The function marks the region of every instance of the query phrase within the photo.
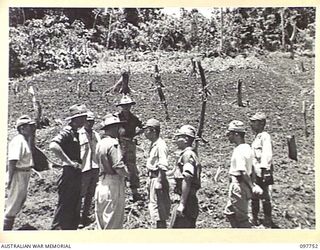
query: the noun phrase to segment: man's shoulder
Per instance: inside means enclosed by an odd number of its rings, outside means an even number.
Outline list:
[[[96,138],[100,140],[101,138],[100,134],[96,131],[94,130],[93,129],[93,134],[94,134]]]
[[[233,150],[240,153],[251,152],[252,150],[251,146],[249,145],[250,144],[244,143],[239,145]]]
[[[260,136],[262,140],[267,139],[271,139],[271,136],[268,132],[264,131],[260,133]]]
[[[81,127],[78,131],[79,134],[85,134],[86,132],[85,128],[83,127]]]
[[[197,155],[196,154],[192,148],[191,147],[187,147],[182,153],[182,158],[183,162],[194,162],[198,161]]]
[[[73,134],[73,131],[71,126],[67,125],[68,126],[63,127],[58,133],[52,140],[52,141],[60,143],[61,141],[66,139],[68,138],[72,138]]]
[[[12,138],[10,142],[11,144],[14,143],[18,143],[23,141],[24,139],[23,135],[22,134],[18,134],[16,135]]]
[[[64,127],[63,127],[60,132],[61,133],[66,133],[71,134],[72,132],[72,127],[68,125]]]
[[[101,138],[103,139],[99,141],[98,144],[103,147],[111,147],[113,146],[118,147],[119,143],[119,142],[116,138],[108,137],[104,137],[106,138]]]
[[[165,140],[160,137],[159,137],[157,141],[157,146],[164,148],[168,147],[167,146],[166,142],[165,141]]]

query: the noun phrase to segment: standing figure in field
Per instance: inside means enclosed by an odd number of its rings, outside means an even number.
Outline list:
[[[119,132],[119,139],[121,147],[122,152],[124,157],[124,164],[128,167],[130,187],[132,191],[132,198],[133,202],[137,201],[137,200],[141,199],[140,195],[138,192],[138,188],[140,187],[139,172],[136,163],[136,140],[133,138],[137,135],[143,133],[143,128],[142,130],[143,125],[141,121],[131,111],[131,107],[136,104],[128,95],[124,95],[120,101],[116,106],[120,106],[121,110],[118,114],[120,121],[125,121],[122,126]]]
[[[49,146],[52,151],[62,163],[63,171],[58,181],[58,204],[55,213],[52,225],[52,230],[77,230],[80,220],[81,190],[81,172],[82,164],[80,150],[80,146],[78,130],[85,124],[87,115],[87,110],[85,105],[80,105],[76,104],[69,108],[69,116],[65,119],[68,121],[68,125],[61,130],[58,135],[53,138]]]
[[[149,194],[149,202],[148,206],[151,217],[152,223],[157,228],[167,228],[166,221],[169,219],[171,203],[169,193],[169,184],[167,179],[166,172],[168,169],[168,150],[165,142],[160,136],[160,122],[155,119],[149,119],[146,123],[144,130],[145,136],[151,143],[149,152],[149,156],[147,160],[146,166],[148,171],[149,177],[149,184],[148,188]]]
[[[7,181],[8,196],[6,202],[6,207],[4,215],[4,230],[12,230],[14,222],[16,216],[21,210],[27,197],[27,193],[31,170],[34,165],[32,154],[32,149],[34,142],[36,127],[35,122],[31,120],[30,116],[24,115],[17,119],[16,126],[19,134],[17,135],[10,141],[8,149],[8,183]]]
[[[82,211],[80,224],[84,227],[90,224],[94,221],[90,216],[90,210],[92,203],[92,198],[94,197],[96,186],[99,176],[99,167],[97,163],[96,158],[95,152],[97,143],[100,141],[100,134],[93,130],[93,126],[95,122],[95,118],[93,113],[89,111],[87,115],[86,123],[84,125],[79,131],[80,151],[81,151],[82,169],[81,183]]]
[[[251,198],[253,189],[253,185],[249,176],[252,171],[252,166],[253,154],[250,145],[246,144],[244,139],[245,135],[245,128],[243,122],[235,120],[229,124],[228,129],[226,134],[230,142],[236,145],[233,151],[231,159],[229,172],[230,180],[229,188],[228,201],[224,212],[230,223],[233,228],[251,228],[248,215],[248,203]]]
[[[195,128],[189,125],[185,125],[180,128],[178,132],[175,136],[176,138],[175,142],[179,150],[181,150],[179,160],[178,158],[177,165],[179,171],[182,175],[182,180],[177,182],[176,192],[180,195],[180,201],[178,205],[175,209],[173,215],[171,223],[172,228],[196,228],[196,220],[199,214],[199,210],[198,199],[196,193],[200,189],[201,185],[200,175],[201,173],[201,166],[198,157],[192,148],[192,144],[196,136],[196,132]]]
[[[252,200],[252,221],[254,225],[258,225],[258,216],[260,205],[260,200],[262,200],[263,209],[264,215],[264,226],[268,227],[272,227],[272,220],[271,215],[272,211],[271,202],[271,189],[273,182],[273,175],[272,152],[272,141],[271,137],[268,133],[263,130],[266,124],[266,116],[264,113],[258,112],[250,118],[252,131],[255,133],[255,138],[252,144],[252,149],[254,154],[253,163],[253,182],[254,182],[261,187],[263,191],[262,195],[253,195]]]
[[[119,229],[123,228],[125,207],[125,177],[129,176],[127,169],[124,163],[118,139],[119,131],[119,126],[124,122],[119,120],[117,116],[112,114],[108,114],[104,118],[101,129],[105,131],[105,136],[102,140],[98,142],[96,149],[96,158],[100,169],[99,180],[96,190],[95,199],[95,212],[97,225],[98,229]]]

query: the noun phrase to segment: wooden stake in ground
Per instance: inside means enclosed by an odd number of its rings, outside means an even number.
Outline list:
[[[161,74],[160,76],[158,65],[155,65],[155,83],[158,94],[161,102],[165,109],[166,116],[166,120],[169,120],[170,118],[169,116],[167,104],[164,93],[163,92],[162,87],[164,87],[163,83],[162,85]]]
[[[295,140],[295,136],[294,135],[290,136],[292,135],[288,136],[287,137],[288,152],[288,156],[289,158],[297,161],[298,160],[297,157],[297,149]]]
[[[76,86],[76,92],[79,99],[81,96],[81,91],[80,86],[81,88],[81,82],[79,81]]]
[[[307,115],[306,104],[304,100],[302,103],[302,112],[304,120],[304,127],[305,137],[307,138],[309,135],[309,133],[307,129]]]
[[[212,94],[208,91],[207,86],[206,80],[203,68],[202,69],[201,63],[199,60],[197,63],[199,71],[201,77],[202,89],[201,100],[202,98],[202,104],[199,123],[197,134],[198,139],[196,140],[194,149],[196,153],[198,153],[199,139],[200,139],[205,142],[208,142],[202,138],[202,136],[204,125],[206,108],[207,96]]]
[[[242,81],[240,78],[237,83],[237,102],[239,107],[244,107],[242,100]]]
[[[107,89],[104,93],[104,94],[108,93],[112,91],[115,93],[120,93],[126,95],[131,93],[131,89],[129,87],[129,81],[130,71],[128,70],[123,70],[121,74],[121,76],[119,80],[111,87]]]
[[[31,96],[32,97],[32,101],[33,109],[35,113],[35,117],[36,127],[39,128],[41,127],[40,123],[41,123],[42,110],[40,102],[36,100],[35,93],[33,86],[31,85],[28,90],[28,92]]]
[[[88,89],[89,92],[93,92],[94,91],[93,88],[93,80],[89,80],[87,83]]]
[[[190,76],[192,76],[196,77],[198,74],[196,66],[196,63],[194,59],[192,57],[191,60],[192,68],[190,72]]]

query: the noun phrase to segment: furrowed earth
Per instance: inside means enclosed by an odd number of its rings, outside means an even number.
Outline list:
[[[211,96],[208,96],[203,136],[209,143],[199,145],[199,156],[203,167],[201,180],[203,185],[198,193],[200,205],[200,214],[197,221],[197,228],[229,228],[230,226],[223,214],[228,192],[228,165],[234,145],[230,144],[225,136],[226,125],[235,118],[244,121],[247,126],[246,142],[251,143],[254,136],[249,125],[249,117],[257,111],[264,111],[268,115],[266,130],[271,134],[273,141],[274,177],[275,183],[272,187],[273,220],[276,228],[287,229],[301,228],[308,229],[315,229],[315,177],[314,154],[314,58],[296,56],[294,60],[282,53],[274,53],[267,56],[226,58],[204,58],[202,62]],[[42,114],[50,120],[50,126],[37,130],[37,145],[52,159],[57,161],[48,149],[49,142],[65,124],[65,119],[69,106],[78,103],[85,103],[97,116],[95,129],[99,129],[99,122],[106,113],[117,111],[115,105],[121,98],[120,94],[112,93],[104,94],[105,90],[112,86],[119,78],[121,68],[129,67],[131,72],[129,85],[132,90],[131,96],[137,103],[131,111],[143,121],[153,117],[158,119],[162,122],[161,136],[167,143],[170,155],[169,160],[171,167],[174,167],[176,147],[173,142],[173,136],[178,127],[188,123],[198,128],[201,106],[201,80],[199,76],[190,76],[191,63],[189,54],[171,52],[159,54],[131,54],[125,62],[123,55],[112,53],[107,54],[96,67],[82,69],[47,72],[23,78],[11,80],[9,87],[8,114],[8,141],[16,134],[15,121],[22,114],[34,114],[31,98],[27,88],[32,85],[42,108]],[[28,196],[23,209],[16,218],[14,230],[23,229],[50,230],[51,225],[58,198],[56,182],[62,172],[58,168],[41,172],[41,178],[33,172],[30,182]],[[137,137],[138,141],[137,164],[140,170],[141,186],[139,190],[143,195],[143,200],[135,203],[130,202],[130,188],[125,188],[127,192],[124,229],[151,228],[150,218],[147,207],[147,196],[146,183],[147,175],[145,166],[149,143],[143,135]],[[153,72],[155,63],[158,63],[164,88],[164,92],[168,105],[170,120],[165,121],[165,112],[155,89]],[[298,161],[289,159],[287,141],[289,135],[295,135],[298,153]],[[244,107],[237,106],[237,82],[240,78],[243,82],[242,90]],[[305,126],[302,105],[303,100],[306,104],[308,137],[305,134]],[[218,183],[214,182],[213,178],[219,166],[223,169]],[[13,83],[18,84],[20,89],[16,96],[12,90]],[[93,80],[93,92],[89,92],[86,82]],[[76,85],[81,82],[80,98],[76,91]],[[95,229],[94,222],[83,230]],[[177,203],[177,197],[172,194],[172,201]],[[260,213],[261,220],[264,214]]]

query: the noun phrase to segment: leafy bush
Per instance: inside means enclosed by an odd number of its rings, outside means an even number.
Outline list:
[[[53,16],[46,15],[43,19],[37,19],[27,20],[24,25],[20,25],[10,28],[9,54],[10,68],[10,77],[21,75],[27,75],[45,70],[64,69],[82,67],[87,67],[97,62],[98,54],[93,44],[89,43],[90,32],[86,30],[83,23],[77,20],[71,24],[68,23],[68,19],[64,16],[53,15]]]

